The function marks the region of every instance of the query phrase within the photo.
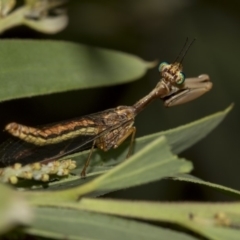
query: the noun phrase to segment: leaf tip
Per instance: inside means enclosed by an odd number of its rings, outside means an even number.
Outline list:
[[[147,68],[151,69],[152,68],[156,67],[158,65],[159,61],[160,60],[156,59],[155,60],[150,62],[146,62],[147,66]]]
[[[225,113],[229,113],[233,108],[235,104],[236,103],[231,103],[224,111]]]

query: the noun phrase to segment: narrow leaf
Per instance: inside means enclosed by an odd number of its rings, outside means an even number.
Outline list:
[[[182,159],[178,159],[177,156],[171,154],[171,153],[164,137],[161,137],[146,146],[140,151],[121,164],[116,167],[105,174],[85,184],[64,191],[44,192],[25,192],[25,193],[32,203],[41,205],[50,204],[50,202],[60,202],[68,200],[75,200],[84,195],[94,191],[105,190],[114,190],[131,187],[162,179],[162,178],[179,173],[188,173],[192,168],[192,163]]]
[[[83,45],[60,41],[5,40],[1,40],[0,49],[0,60],[1,64],[0,73],[1,84],[0,93],[0,101],[8,100],[12,99],[53,93],[79,89],[113,85],[124,83],[138,79],[146,73],[147,69],[154,66],[156,64],[147,62],[133,55],[116,51],[97,48]]]
[[[44,207],[42,208],[35,208],[35,214],[36,216],[34,220],[26,231],[31,234],[44,237],[62,239],[78,239],[111,240],[118,240],[126,239],[137,240],[141,239],[158,240],[174,239],[183,240],[195,240],[197,239],[182,233],[172,231],[131,220],[116,218],[118,217],[109,216],[101,214],[91,213],[84,211],[60,208],[50,208]]]
[[[203,180],[191,175],[187,174],[178,174],[174,176],[170,179],[181,181],[191,182],[192,183],[199,184],[210,187],[215,188],[217,190],[224,192],[225,194],[228,193],[236,197],[236,195],[239,199],[240,195],[240,191],[234,189],[221,185],[213,183],[206,181]]]
[[[213,114],[195,121],[178,127],[173,129],[157,133],[143,137],[138,140],[139,141],[138,148],[141,149],[142,145],[154,140],[156,138],[160,136],[165,136],[167,140],[170,145],[173,152],[177,154],[181,152],[190,147],[202,139],[210,133],[214,129],[218,126],[232,109],[233,105],[230,105],[229,107],[222,111]]]
[[[96,190],[105,190],[125,188],[148,183],[171,175],[177,172],[189,172],[192,168],[192,164],[182,159],[178,159],[177,156],[171,154],[168,146],[165,140],[162,136],[146,146],[132,157],[123,163],[107,173],[101,176],[95,180],[98,186]]]
[[[191,123],[169,130],[153,134],[136,139],[134,146],[134,152],[137,153],[150,143],[157,139],[161,136],[165,136],[173,151],[177,153],[189,147],[193,144],[198,141],[206,135],[216,127],[226,116],[233,106],[231,106],[225,110],[211,115]],[[48,184],[48,189],[65,189],[71,187],[78,186],[85,183],[90,181],[98,175],[104,173],[117,165],[121,162],[125,160],[129,146],[129,142],[127,142],[122,144],[119,148],[105,152],[98,150],[94,152],[91,158],[91,162],[88,170],[87,179],[80,179],[80,173],[83,166],[88,156],[89,151],[80,152],[66,157],[77,161],[77,168],[74,172],[77,176],[70,176],[69,178],[54,182]],[[42,188],[42,183],[41,183],[34,189]],[[157,149],[159,155],[162,155],[160,148]],[[30,187],[34,184],[31,182]],[[34,185],[37,184],[35,181]]]
[[[176,223],[185,227],[205,237],[216,240],[235,240],[239,239],[240,229],[240,202],[232,203],[193,203],[189,202],[181,203],[162,203],[152,202],[130,201],[99,199],[82,199],[79,204],[64,204],[64,207],[68,207],[88,211],[110,214],[127,217],[156,221]]]
[[[231,105],[226,109],[198,120],[182,126],[169,130],[149,135],[136,139],[134,146],[134,152],[136,153],[141,150],[145,146],[155,140],[161,136],[165,136],[170,146],[172,151],[177,154],[188,148],[203,138],[219,125],[231,110],[233,106]],[[107,166],[111,166],[116,164],[120,161],[124,160],[127,154],[129,143],[130,142],[126,141],[118,148],[107,152],[103,152],[99,150],[94,152],[91,162],[94,169],[95,165],[96,167],[95,171],[101,171],[101,165],[103,165],[103,168]],[[84,151],[70,156],[67,156],[78,161],[78,164],[81,168],[88,156],[88,151]]]

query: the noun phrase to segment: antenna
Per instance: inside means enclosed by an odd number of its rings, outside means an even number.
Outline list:
[[[174,62],[179,62],[181,65],[183,61],[185,56],[186,56],[187,53],[190,48],[196,39],[195,38],[191,41],[189,45],[187,44],[188,42],[188,36],[187,38],[182,49],[181,50]]]
[[[188,41],[188,37],[187,37],[183,47],[182,48],[180,52],[176,58],[174,62],[177,62],[178,60],[178,59],[182,53],[186,46]]]

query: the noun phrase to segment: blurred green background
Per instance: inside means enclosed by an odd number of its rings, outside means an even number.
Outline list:
[[[83,0],[81,1],[69,1],[68,10],[70,21],[68,27],[60,33],[54,36],[41,34],[25,27],[19,27],[5,32],[2,38],[18,38],[57,39],[123,51],[137,55],[146,60],[173,61],[181,49],[187,37],[198,39],[189,51],[184,61],[184,71],[187,77],[192,77],[204,73],[209,74],[214,85],[213,90],[195,101],[181,106],[165,109],[160,101],[156,101],[136,118],[137,136],[140,136],[175,127],[195,120],[225,108],[234,102],[236,106],[224,122],[206,138],[188,150],[181,154],[181,156],[193,161],[195,169],[192,174],[206,180],[228,186],[240,190],[239,170],[240,166],[239,149],[240,96],[239,92],[240,82],[239,66],[240,48],[240,2],[235,0],[223,1],[158,0],[131,0],[125,1],[115,0],[109,1]],[[131,105],[151,90],[160,78],[156,67],[148,72],[145,77],[129,84],[119,86],[70,92],[0,103],[1,118],[0,123],[1,130],[10,120],[32,125],[44,124],[92,113],[121,105]],[[210,189],[196,185],[164,180],[149,185],[114,193],[110,197],[162,200],[223,200],[228,198]]]

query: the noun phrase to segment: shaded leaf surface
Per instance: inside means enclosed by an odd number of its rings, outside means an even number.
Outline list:
[[[96,190],[114,190],[122,188],[130,187],[138,185],[143,184],[166,177],[177,172],[189,172],[192,168],[192,164],[189,162],[179,158],[171,153],[169,147],[166,142],[164,137],[160,137],[151,143],[147,145],[141,150],[134,155],[129,159],[120,165],[115,167],[114,169],[96,179],[97,184],[98,186]]]
[[[1,64],[0,73],[1,84],[0,93],[0,101],[53,93],[79,89],[113,85],[127,82],[135,80],[145,74],[148,68],[153,67],[155,64],[147,62],[133,55],[112,50],[108,50],[77,44],[61,41],[6,40],[1,40],[0,49],[0,60]]]
[[[158,240],[174,239],[185,240],[196,240],[196,238],[188,236],[185,234],[176,232],[130,220],[122,219],[116,217],[93,213],[79,210],[50,208],[44,207],[44,208],[35,208],[36,218],[32,223],[30,228],[26,229],[28,233],[40,236],[49,237],[60,239],[88,239],[111,240],[113,239],[117,240],[128,239],[137,240],[141,239],[143,240],[147,239]]]
[[[232,108],[232,105],[225,110],[216,113],[203,118],[182,126],[169,130],[149,135],[136,139],[134,146],[134,152],[136,153],[142,149],[146,145],[155,140],[161,136],[165,136],[170,146],[172,151],[177,154],[188,148],[205,137],[208,134],[216,127],[217,127],[226,116]],[[98,166],[95,170],[101,171],[101,164],[104,167],[114,165],[126,158],[127,153],[129,145],[129,142],[126,141],[116,149],[104,152],[97,150],[93,154],[91,163],[93,167]],[[81,167],[84,163],[88,155],[88,151],[87,151],[68,156],[71,158],[77,160],[79,166]]]
[[[172,177],[173,180],[183,181],[185,181],[189,182],[203,185],[214,188],[217,190],[219,190],[225,193],[225,194],[228,193],[234,196],[239,198],[240,196],[240,191],[227,187],[217,184],[206,181],[203,180],[191,175],[187,174],[178,174]]]
[[[173,152],[178,153],[184,150],[192,145],[201,139],[214,129],[226,116],[231,109],[231,106],[225,110],[211,115],[191,123],[169,130],[153,134],[136,139],[134,146],[134,151],[136,154],[146,146],[153,141],[157,139],[161,136],[165,136],[173,151]],[[117,149],[111,150],[107,152],[103,152],[99,150],[94,151],[88,171],[87,179],[80,179],[80,173],[90,151],[85,151],[74,154],[67,157],[77,161],[77,169],[73,171],[77,176],[70,176],[69,178],[47,184],[48,189],[63,189],[80,185],[85,183],[97,176],[111,169],[124,160],[125,160],[128,151],[129,143],[125,142]],[[158,149],[158,145],[153,152],[146,153],[146,162],[150,158],[151,154],[156,154],[156,156],[162,156],[162,152],[160,150],[160,144]],[[43,183],[40,183],[37,188],[41,187]],[[144,163],[147,168],[148,164]],[[35,185],[39,184],[35,182]]]
[[[158,180],[165,177],[174,175],[178,173],[188,173],[192,168],[191,162],[181,159],[171,153],[164,137],[160,137],[146,146],[140,151],[130,158],[105,174],[85,184],[71,188],[65,191],[49,192],[31,192],[23,193],[30,198],[33,203],[37,203],[42,205],[46,204],[50,204],[50,202],[61,202],[67,200],[76,200],[80,197],[95,191],[108,190],[114,190],[131,187]]]
[[[82,199],[79,204],[70,204],[69,207],[90,211],[98,212],[117,215],[126,217],[130,217],[158,221],[162,221],[179,224],[197,233],[210,239],[219,240],[235,240],[239,239],[240,229],[240,202],[234,203],[193,203],[189,202],[181,203],[163,203],[151,202],[131,201],[92,199]]]

